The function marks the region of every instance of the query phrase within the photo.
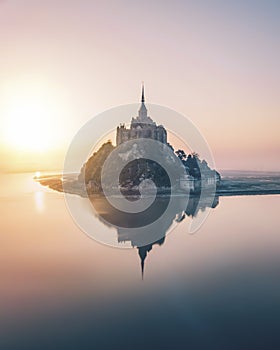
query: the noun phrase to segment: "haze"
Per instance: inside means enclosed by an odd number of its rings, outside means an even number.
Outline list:
[[[1,170],[60,169],[63,163],[64,154],[72,138],[80,127],[92,116],[116,105],[138,102],[140,95],[140,83],[145,80],[147,102],[165,105],[190,117],[204,135],[212,150],[218,169],[269,170],[280,170],[279,163],[280,142],[279,137],[280,119],[279,92],[280,72],[279,68],[280,56],[279,40],[280,28],[279,16],[280,4],[275,1],[248,1],[244,2],[206,1],[141,1],[136,2],[124,1],[51,1],[0,1],[0,40],[1,44],[0,67],[0,114]]]

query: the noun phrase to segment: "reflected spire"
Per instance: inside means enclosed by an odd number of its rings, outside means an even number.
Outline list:
[[[142,280],[144,279],[144,265],[145,259],[141,259],[141,266]]]
[[[143,246],[138,248],[138,252],[141,259],[141,267],[142,281],[144,278],[144,266],[145,260],[147,256],[147,252],[152,249],[151,248],[150,246]]]

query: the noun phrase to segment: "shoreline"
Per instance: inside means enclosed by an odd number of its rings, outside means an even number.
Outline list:
[[[239,177],[228,179],[222,179],[220,184],[215,193],[215,196],[230,196],[273,195],[280,195],[280,177],[271,177],[271,182],[268,182],[267,175],[263,178],[251,178],[246,179]],[[87,193],[79,181],[70,176],[65,179],[63,184],[61,175],[46,175],[48,176],[34,177],[34,181],[39,182],[42,186],[46,186],[55,191],[63,193],[67,193],[80,196],[81,197],[88,197]],[[103,192],[91,194],[90,197],[104,197]],[[123,194],[126,196],[137,196],[138,193],[129,192],[131,193]],[[200,193],[191,193],[189,197],[196,197],[200,196]],[[174,195],[182,196],[184,195],[184,191],[179,191]],[[158,194],[160,195],[165,196],[169,194],[163,191]],[[209,194],[214,195],[210,191]]]

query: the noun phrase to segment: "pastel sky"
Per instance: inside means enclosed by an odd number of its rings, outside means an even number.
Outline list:
[[[279,132],[280,128],[280,1],[245,1],[129,1],[121,0],[117,1],[25,0],[0,0],[0,118],[1,170],[19,167],[58,168],[62,166],[65,150],[76,132],[91,116],[118,105],[138,102],[141,81],[145,81],[147,102],[167,106],[190,117],[206,138],[212,150],[218,169],[280,170],[279,158],[280,150]]]

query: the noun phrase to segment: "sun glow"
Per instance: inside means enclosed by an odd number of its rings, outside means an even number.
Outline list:
[[[12,147],[23,151],[42,152],[50,149],[53,147],[57,137],[58,120],[56,104],[50,98],[51,94],[45,91],[36,91],[35,87],[30,88],[26,87],[22,87],[19,91],[11,91],[5,107],[4,118],[4,129],[3,131],[6,144]]]

